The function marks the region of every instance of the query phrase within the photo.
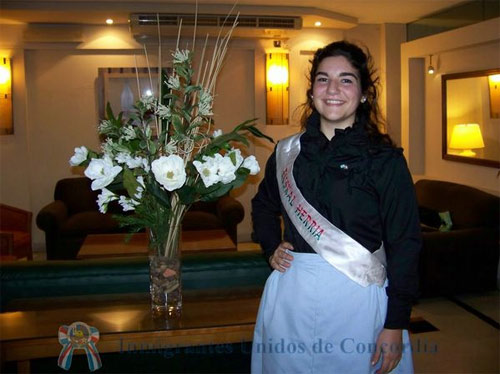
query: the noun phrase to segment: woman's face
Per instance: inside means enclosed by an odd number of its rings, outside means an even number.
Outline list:
[[[313,83],[313,102],[316,109],[319,113],[321,117],[321,129],[325,135],[331,139],[336,128],[345,128],[350,126],[354,123],[356,110],[360,102],[362,95],[359,73],[344,56],[325,57],[319,64]]]

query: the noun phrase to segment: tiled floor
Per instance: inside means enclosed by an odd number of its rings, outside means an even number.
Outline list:
[[[423,318],[439,329],[439,331],[415,334],[410,337],[414,351],[414,364],[416,373],[499,373],[499,331],[497,327],[492,326],[447,298],[422,299],[413,309],[412,316]],[[500,295],[498,291],[494,291],[475,295],[466,295],[459,298],[468,305],[472,306],[478,311],[486,315],[498,323],[499,319],[499,307]]]
[[[500,291],[492,291],[478,294],[461,295],[456,298],[464,307],[447,298],[435,298],[423,299],[413,308],[412,317],[417,319],[421,318],[436,327],[438,331],[411,334],[415,372],[419,374],[436,373],[456,374],[461,373],[467,374],[478,373],[499,373],[500,367],[499,363],[500,354],[498,322],[500,324]],[[238,251],[259,249],[258,245],[251,243],[238,243]],[[473,313],[474,311],[484,315],[486,320],[497,324],[496,328]],[[35,259],[44,259],[44,252],[38,252],[34,254]]]

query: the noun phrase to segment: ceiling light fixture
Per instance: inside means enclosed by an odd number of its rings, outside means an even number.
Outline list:
[[[434,55],[430,55],[430,60],[429,65],[427,69],[428,74],[432,75],[433,73],[434,75],[435,70],[433,66],[432,65],[432,56]]]
[[[314,24],[314,26],[319,27],[322,25],[321,21],[316,21]]]
[[[106,24],[111,25],[114,23],[113,19],[109,18],[107,19],[106,20]]]

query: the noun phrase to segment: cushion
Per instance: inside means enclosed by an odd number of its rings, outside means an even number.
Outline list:
[[[113,219],[111,215],[107,214],[102,214],[96,211],[87,211],[70,216],[61,228],[61,232],[68,233],[82,233],[86,234],[97,233],[106,233],[118,231],[119,227],[117,221]]]
[[[420,221],[422,225],[422,231],[433,231],[433,228],[443,232],[450,231],[453,225],[449,211],[439,212],[436,211],[427,207],[419,206]]]
[[[185,230],[201,230],[222,229],[224,228],[216,215],[212,213],[208,213],[203,211],[193,211],[195,210],[187,212],[182,222],[182,228]]]

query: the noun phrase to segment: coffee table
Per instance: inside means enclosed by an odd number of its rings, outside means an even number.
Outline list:
[[[58,330],[61,325],[69,325],[74,322],[80,321],[97,328],[101,334],[97,347],[99,353],[131,351],[142,345],[152,347],[180,347],[247,342],[251,341],[259,303],[261,290],[242,290],[234,289],[226,291],[186,291],[184,295],[182,315],[176,318],[156,318],[151,314],[149,294],[98,295],[94,296],[54,298],[41,301],[25,300],[18,302],[9,309],[16,311],[0,313],[0,336],[1,356],[3,361],[17,361],[18,372],[29,372],[31,359],[53,357],[55,365],[62,347],[58,340]],[[74,354],[84,354],[83,350],[75,350]]]
[[[125,240],[127,234],[92,234],[87,236],[77,256],[78,259],[82,259],[112,257],[119,257],[143,255],[148,255],[148,240],[145,233],[135,233],[127,243]],[[227,234],[224,230],[200,230],[196,231],[182,231],[180,247],[182,252],[231,251],[236,251],[236,245]]]

